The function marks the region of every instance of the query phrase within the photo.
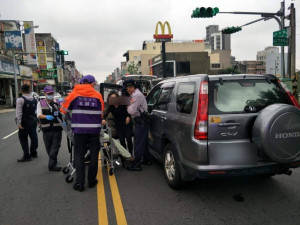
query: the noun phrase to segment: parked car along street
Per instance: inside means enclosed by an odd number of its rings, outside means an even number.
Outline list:
[[[149,147],[152,154],[163,163],[166,180],[172,188],[179,188],[183,181],[210,177],[256,175],[272,176],[276,174],[291,174],[291,168],[300,167],[300,112],[298,103],[291,94],[274,75],[246,75],[195,75],[166,79],[155,86],[147,97],[150,116]]]

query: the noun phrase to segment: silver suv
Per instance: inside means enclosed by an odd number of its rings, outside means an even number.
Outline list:
[[[150,152],[163,163],[166,180],[172,188],[179,188],[183,181],[209,177],[254,175],[261,174],[267,176],[278,174],[291,174],[290,168],[300,167],[300,112],[298,103],[285,86],[274,75],[210,75],[200,74],[173,78],[162,81],[153,88],[147,97],[150,116],[149,145]]]

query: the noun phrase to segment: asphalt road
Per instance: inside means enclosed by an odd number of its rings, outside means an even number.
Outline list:
[[[0,169],[1,173],[0,180],[0,225],[17,225],[21,224],[36,225],[50,225],[109,224],[152,225],[161,224],[166,225],[199,224],[203,225],[222,224],[249,224],[296,225],[300,224],[300,169],[294,171],[292,176],[281,175],[270,178],[254,177],[222,179],[199,180],[187,183],[182,190],[172,190],[166,184],[161,165],[157,161],[151,166],[144,166],[142,172],[129,172],[119,166],[116,167],[115,176],[109,176],[105,168],[99,167],[99,173],[103,176],[103,181],[99,180],[97,188],[87,189],[81,193],[73,190],[71,184],[65,182],[65,175],[59,172],[49,172],[47,166],[47,155],[43,145],[41,132],[39,135],[39,141],[38,158],[26,163],[17,163],[17,159],[23,155],[16,133],[4,139],[8,135],[17,130],[14,121],[14,112],[0,113]],[[69,154],[67,148],[66,139],[64,135],[61,149],[58,156],[58,164],[65,167],[69,161]],[[101,190],[105,195],[101,198]]]

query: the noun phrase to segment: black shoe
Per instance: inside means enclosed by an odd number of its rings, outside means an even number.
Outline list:
[[[23,157],[17,160],[17,162],[25,162],[33,160],[30,158],[32,157],[24,157],[23,155]]]
[[[98,182],[98,181],[96,178],[93,182],[89,182],[89,188],[92,188],[96,186]]]
[[[31,156],[31,158],[37,158],[38,157],[37,153],[33,153],[35,154],[30,154]]]
[[[61,171],[62,167],[58,167],[54,166],[55,167],[49,167],[49,171]]]
[[[133,166],[125,168],[129,171],[141,171],[142,169],[142,167],[140,166]]]
[[[73,185],[73,189],[79,191],[80,192],[84,191],[84,185],[83,185],[79,183],[74,183]]]

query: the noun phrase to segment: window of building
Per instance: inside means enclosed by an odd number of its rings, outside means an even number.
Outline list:
[[[214,69],[216,69],[221,68],[220,63],[213,63],[212,65],[211,63],[211,68]]]
[[[156,46],[153,46],[153,50],[156,50]]]
[[[176,69],[177,73],[186,73],[184,74],[190,73],[190,62],[177,62],[176,65]]]

